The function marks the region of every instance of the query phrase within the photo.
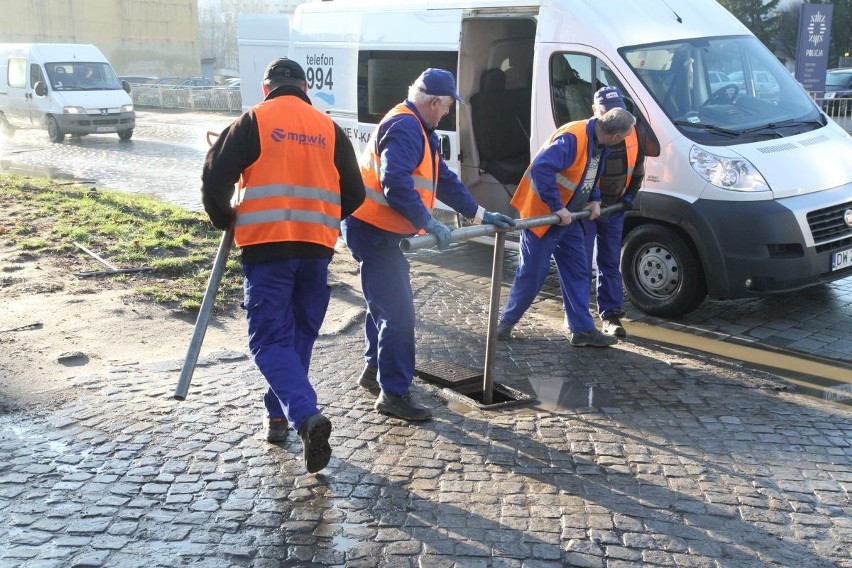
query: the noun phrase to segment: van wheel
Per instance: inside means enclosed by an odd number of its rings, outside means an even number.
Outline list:
[[[130,140],[133,134],[133,129],[128,129],[130,130],[119,131],[117,136],[121,139],[119,140],[125,141]]]
[[[651,224],[637,227],[626,236],[622,252],[621,265],[625,289],[632,303],[643,312],[660,317],[676,317],[686,314],[698,307],[707,295],[707,287],[697,254],[678,232],[665,226]]]
[[[5,117],[1,112],[0,115],[0,135],[8,137],[13,137],[15,130],[9,123]]]
[[[64,141],[65,135],[61,130],[59,126],[58,121],[52,116],[47,116],[47,129],[50,140],[55,143],[60,143]]]

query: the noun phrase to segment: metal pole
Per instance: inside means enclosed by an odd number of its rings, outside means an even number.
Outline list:
[[[451,242],[459,242],[482,236],[486,236],[500,232],[507,233],[535,227],[557,224],[560,220],[556,214],[515,220],[516,225],[507,229],[501,229],[491,224],[484,224],[459,228],[452,231],[451,236]],[[437,239],[431,234],[405,238],[400,241],[400,249],[404,252],[408,252],[422,248],[434,247],[437,243]],[[622,204],[617,204],[601,209],[601,216],[624,210]],[[588,210],[582,210],[571,214],[572,220],[588,217],[590,213]]]
[[[493,403],[493,386],[494,382],[492,370],[496,349],[495,335],[499,313],[503,260],[505,245],[505,232],[495,232],[494,248],[489,307],[488,324],[486,339],[486,347],[482,402],[485,406]]]
[[[193,336],[189,345],[181,373],[174,395],[175,399],[181,401],[185,400],[194,371],[208,324],[215,298],[218,291],[232,245],[234,231],[233,226],[223,233],[214,262],[196,322]]]

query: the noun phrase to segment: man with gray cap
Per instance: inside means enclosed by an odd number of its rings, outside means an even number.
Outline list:
[[[330,460],[331,422],[317,409],[317,396],[308,376],[313,346],[324,318],[330,297],[327,274],[339,233],[340,222],[363,202],[365,193],[354,151],[344,131],[323,113],[313,108],[309,99],[305,73],[298,63],[283,57],[268,64],[262,86],[265,100],[246,112],[222,132],[207,154],[202,175],[202,202],[215,227],[224,231],[234,225],[234,241],[241,249],[249,343],[252,358],[269,385],[264,401],[268,417],[267,441],[284,442],[290,424],[297,430],[302,440],[305,465],[310,474],[324,469]],[[230,205],[237,181],[242,199],[235,208]]]
[[[567,123],[556,130],[538,152],[524,174],[511,202],[523,218],[555,214],[561,221],[556,225],[535,227],[521,231],[518,267],[497,328],[497,340],[509,340],[513,328],[532,303],[542,286],[549,271],[551,257],[555,260],[570,337],[570,345],[576,347],[607,347],[617,342],[616,337],[605,335],[598,331],[589,310],[590,272],[582,223],[572,223],[572,213],[587,209],[591,220],[600,217],[600,192],[598,181],[606,166],[609,149],[619,143],[633,131],[635,118],[623,108],[614,108],[600,117]]]
[[[616,212],[606,216],[582,220],[585,235],[587,252],[590,263],[596,260],[597,270],[596,303],[604,334],[622,338],[628,335],[620,319],[623,315],[623,284],[620,262],[621,243],[625,216],[625,212]],[[634,128],[624,140],[609,148],[605,167],[600,176],[601,201],[603,206],[610,206],[620,202],[629,210],[644,178],[644,156]],[[621,92],[615,85],[600,88],[594,95],[593,116],[599,118],[614,108],[626,109]]]
[[[437,238],[439,249],[445,249],[451,242],[451,230],[431,215],[437,198],[476,223],[489,223],[505,229],[514,224],[514,220],[506,215],[486,211],[473,200],[467,189],[441,158],[439,140],[434,131],[441,119],[448,114],[455,101],[464,102],[458,94],[453,74],[447,70],[428,68],[409,86],[407,99],[389,110],[373,133],[361,158],[361,171],[367,195],[363,205],[343,223],[342,232],[347,246],[360,267],[362,289],[367,305],[365,324],[365,366],[358,383],[370,392],[378,394],[375,410],[407,420],[427,420],[432,416],[429,408],[414,401],[409,393],[415,368],[415,317],[408,262],[399,248],[400,240],[424,230]]]

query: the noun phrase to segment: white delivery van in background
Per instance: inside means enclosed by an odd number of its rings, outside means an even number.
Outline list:
[[[285,14],[248,14],[240,17],[238,21],[238,46],[242,111],[247,110],[263,98],[261,85],[266,67],[272,60],[288,56],[289,40],[289,24],[290,16]]]
[[[129,95],[130,85],[119,80],[109,62],[96,46],[82,44],[0,44],[0,130],[11,136],[16,129],[33,128],[47,130],[50,140],[61,143],[66,135],[83,135],[99,133],[116,133],[121,140],[130,140],[135,126],[135,112]]]
[[[852,137],[825,116],[792,76],[746,27],[714,0],[436,0],[393,1],[335,0],[300,5],[290,21],[288,54],[305,68],[312,102],[344,127],[359,152],[386,111],[405,98],[408,85],[427,67],[442,67],[456,74],[465,105],[457,105],[437,128],[444,157],[483,207],[514,213],[508,203],[530,158],[561,123],[590,117],[593,92],[606,84],[619,86],[636,118],[646,157],[644,185],[625,224],[622,264],[625,287],[633,304],[647,313],[667,317],[679,316],[697,307],[706,296],[724,299],[788,292],[852,275]],[[725,76],[738,79],[717,84]],[[243,99],[248,107],[259,100]]]

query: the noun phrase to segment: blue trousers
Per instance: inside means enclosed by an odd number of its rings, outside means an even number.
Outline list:
[[[602,319],[621,313],[623,305],[623,282],[620,267],[620,256],[623,227],[625,215],[622,211],[605,217],[600,217],[593,221],[582,219],[586,238],[586,247],[590,272],[594,248],[597,243],[597,283],[596,292],[598,313]]]
[[[359,264],[362,289],[367,306],[367,313],[364,324],[365,360],[367,364],[378,368],[377,378],[382,390],[389,395],[402,396],[409,392],[415,368],[415,313],[410,278],[410,266],[399,247],[401,236],[377,228],[351,216],[342,223],[341,229],[344,240],[353,257]]]
[[[528,229],[520,231],[520,256],[517,270],[501,318],[502,323],[516,324],[535,299],[542,287],[549,271],[551,256],[555,260],[568,326],[572,332],[583,333],[595,330],[595,325],[589,310],[590,282],[590,265],[587,257],[583,225],[575,221],[565,226],[551,226],[541,238]]]
[[[244,307],[246,308],[250,351],[254,362],[270,386],[263,400],[270,418],[286,417],[296,430],[309,417],[318,412],[316,393],[308,377],[312,350],[327,310],[330,294],[327,279],[329,258],[293,259],[243,265],[244,279]]]

